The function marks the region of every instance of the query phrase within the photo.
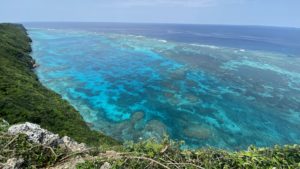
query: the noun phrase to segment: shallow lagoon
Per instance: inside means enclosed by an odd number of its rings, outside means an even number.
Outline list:
[[[236,149],[244,148],[252,144],[259,146],[266,146],[278,144],[300,143],[300,57],[292,57],[287,54],[217,46],[161,40],[162,39],[116,33],[97,33],[89,31],[78,31],[51,29],[30,29],[29,34],[33,41],[33,57],[40,65],[36,70],[41,82],[46,86],[60,94],[66,99],[77,109],[92,128],[99,130],[118,139],[127,140],[138,140],[152,137],[160,138],[167,132],[173,139],[184,140],[189,147],[213,146],[221,148]]]

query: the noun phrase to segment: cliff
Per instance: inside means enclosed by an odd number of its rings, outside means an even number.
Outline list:
[[[98,132],[90,130],[78,112],[57,94],[41,85],[33,70],[35,63],[30,56],[31,49],[30,45],[31,41],[22,25],[10,24],[0,24],[0,144],[0,168],[12,169],[13,168],[74,168],[83,169],[98,168],[102,169],[117,168],[163,168],[167,169],[174,168],[286,168],[300,168],[300,145],[275,146],[272,148],[257,148],[251,145],[248,150],[236,151],[221,150],[210,148],[206,148],[195,150],[185,150],[181,149],[183,143],[174,141],[166,138],[161,142],[152,139],[136,143],[130,142],[120,145],[117,141]]]
[[[39,81],[33,70],[35,62],[30,56],[31,48],[31,40],[27,35],[26,30],[22,25],[14,24],[0,24],[0,105],[0,116],[12,124],[26,121],[39,124],[44,128],[56,133],[62,136],[67,135],[73,138],[77,141],[86,143],[92,145],[106,144],[111,145],[118,144],[118,142],[98,132],[91,130],[77,111],[66,101],[61,98],[61,96],[43,86]]]

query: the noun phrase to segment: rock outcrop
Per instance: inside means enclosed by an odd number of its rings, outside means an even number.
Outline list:
[[[112,168],[110,163],[106,162],[99,168],[102,169],[111,169]]]
[[[22,165],[24,162],[25,161],[21,158],[17,159],[18,158],[10,158],[12,159],[8,159],[6,163],[2,166],[0,164],[0,168],[7,169],[20,169]]]
[[[29,140],[35,143],[53,147],[61,146],[66,148],[71,151],[82,151],[86,149],[86,145],[82,143],[80,144],[73,140],[69,137],[65,136],[61,138],[60,138],[58,134],[54,134],[51,132],[47,130],[40,127],[40,125],[35,124],[27,122],[26,123],[13,125],[8,129],[8,134],[15,135],[19,134],[23,134],[27,135]]]
[[[86,146],[84,143],[80,143],[80,144],[75,141],[69,137],[67,136],[62,137],[61,139],[63,143],[66,147],[67,148],[72,151],[82,151],[86,150],[87,147]]]
[[[63,143],[62,142],[58,135],[48,131],[40,127],[39,125],[27,122],[26,123],[13,125],[8,129],[8,133],[12,135],[22,134],[26,134],[27,135],[29,140],[35,143],[36,143],[49,146],[54,147],[61,143]]]

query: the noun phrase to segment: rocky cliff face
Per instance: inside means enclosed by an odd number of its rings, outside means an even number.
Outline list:
[[[40,83],[37,76],[33,70],[39,64],[30,56],[31,48],[31,40],[28,36],[26,30],[22,25],[16,24],[0,24],[0,104],[0,117],[6,120],[11,124],[15,124],[26,121],[41,125],[44,128],[61,136],[66,135],[79,142],[83,142],[90,146],[100,146],[100,144],[115,145],[120,144],[117,141],[96,131],[90,129],[78,111],[74,108],[66,101],[61,98],[61,96],[45,87]]]

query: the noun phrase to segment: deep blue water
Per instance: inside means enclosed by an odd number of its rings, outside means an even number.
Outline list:
[[[236,149],[244,148],[252,144],[259,146],[268,146],[276,144],[287,144],[300,143],[300,29],[290,28],[201,25],[128,24],[102,23],[27,23],[26,26],[33,41],[33,51],[32,55],[40,65],[36,70],[41,82],[46,86],[60,94],[74,106],[94,129],[101,131],[118,139],[127,140],[138,140],[152,137],[161,138],[166,133],[173,139],[184,140],[189,147],[213,146],[221,148]]]

